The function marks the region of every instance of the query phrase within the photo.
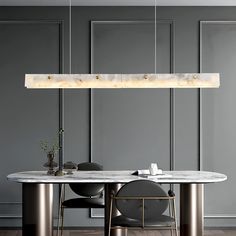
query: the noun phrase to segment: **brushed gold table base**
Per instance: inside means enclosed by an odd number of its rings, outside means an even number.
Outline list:
[[[53,236],[53,184],[31,183],[23,183],[23,236]],[[203,236],[203,211],[203,204],[204,184],[180,184],[180,236]],[[105,184],[105,200],[106,204],[105,215],[105,236],[108,236],[108,225],[109,213],[110,197],[111,193],[117,192],[122,185],[120,184]],[[119,229],[114,229],[111,233],[112,236],[119,236],[126,235],[125,230]],[[112,214],[116,217],[119,213],[118,210],[114,209]]]

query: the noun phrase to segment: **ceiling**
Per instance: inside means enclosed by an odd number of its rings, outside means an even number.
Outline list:
[[[75,6],[153,6],[155,2],[155,0],[72,0],[72,5]],[[157,0],[157,5],[160,6],[236,6],[236,0]],[[68,6],[69,0],[0,0],[0,6]]]

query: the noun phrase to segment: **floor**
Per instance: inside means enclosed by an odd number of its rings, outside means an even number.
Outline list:
[[[103,236],[103,231],[101,230],[66,230],[63,235],[64,236]],[[171,234],[167,231],[139,231],[131,230],[133,231],[129,231],[128,236],[168,236]],[[235,236],[236,234],[236,230],[207,230],[204,235],[207,236]],[[20,230],[0,230],[0,236],[20,236],[22,235]]]

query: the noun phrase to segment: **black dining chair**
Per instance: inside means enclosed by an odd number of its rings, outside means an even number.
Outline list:
[[[61,235],[63,234],[64,214],[64,209],[69,208],[103,208],[105,207],[103,195],[104,185],[102,184],[93,183],[89,184],[85,183],[86,184],[76,183],[71,183],[73,184],[69,184],[71,190],[75,193],[81,197],[77,198],[74,198],[65,200],[65,185],[63,184],[61,188],[61,194],[59,206],[58,225],[57,235],[59,235],[59,227],[61,230]],[[99,171],[104,170],[102,166],[96,163],[90,162],[86,162],[78,164],[78,168],[77,171]]]
[[[170,230],[172,236],[175,230],[175,235],[178,236],[177,221],[176,217],[175,196],[174,192],[170,190],[167,194],[159,184],[149,180],[137,180],[126,184],[114,195],[111,195],[110,209],[109,222],[109,236],[111,232],[111,229],[126,229],[126,234],[128,229],[151,229]],[[114,206],[115,206],[121,214],[118,216],[112,217],[112,213]]]

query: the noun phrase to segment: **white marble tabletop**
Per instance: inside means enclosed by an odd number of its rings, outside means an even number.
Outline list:
[[[8,180],[17,182],[22,183],[125,183],[136,180],[141,179],[148,179],[143,177],[132,175],[133,171],[122,170],[120,171],[75,171],[73,175],[55,176],[48,176],[45,171],[29,171],[14,173],[7,176]],[[214,172],[198,171],[164,171],[163,173],[167,175],[166,177],[164,176],[160,177],[156,176],[151,178],[150,180],[160,183],[211,183],[224,181],[228,178],[226,175]]]

